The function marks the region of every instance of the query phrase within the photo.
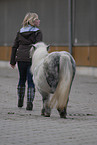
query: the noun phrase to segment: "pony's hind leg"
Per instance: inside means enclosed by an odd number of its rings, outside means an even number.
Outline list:
[[[50,97],[48,93],[42,92],[41,92],[43,104],[43,107],[41,111],[41,115],[45,116],[46,117],[50,117],[51,113],[51,109],[49,105],[49,97]]]
[[[63,108],[57,108],[58,113],[59,111],[60,118],[62,118],[66,119],[67,111],[67,105],[69,100],[69,96],[65,107]]]

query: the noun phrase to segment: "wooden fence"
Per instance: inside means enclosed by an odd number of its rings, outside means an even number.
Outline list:
[[[87,47],[85,47],[77,46],[79,47],[75,46],[77,47],[72,47],[72,54],[76,62],[76,65],[79,66],[88,66],[97,67],[97,46],[89,47],[91,46]],[[0,49],[0,60],[5,61],[9,61],[10,59],[11,51],[11,47],[9,46],[5,47],[7,46],[1,46]],[[56,46],[58,47],[54,46],[52,46],[51,45],[50,50],[49,52],[58,51],[68,51],[68,47],[60,46],[61,47]]]

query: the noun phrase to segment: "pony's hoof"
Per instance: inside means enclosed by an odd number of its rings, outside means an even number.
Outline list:
[[[41,111],[41,115],[44,116],[45,115],[45,111],[44,107]]]
[[[62,118],[66,119],[66,115],[67,115],[65,107],[63,110],[62,110],[58,108],[57,110],[58,110],[60,117],[61,118]]]
[[[46,117],[50,117],[50,114],[45,112],[44,116]]]
[[[45,117],[50,117],[50,113],[46,112],[44,108],[41,110],[41,115]]]
[[[66,119],[66,114],[60,114],[60,118],[62,118]]]

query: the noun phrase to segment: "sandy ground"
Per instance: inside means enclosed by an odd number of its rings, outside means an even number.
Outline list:
[[[73,83],[70,95],[67,112],[67,119],[61,119],[56,109],[52,109],[52,113],[50,118],[46,118],[42,116],[41,115],[41,110],[42,104],[41,97],[37,92],[34,102],[34,107],[33,111],[26,111],[26,93],[25,96],[24,108],[20,109],[17,106],[17,89],[16,91],[18,80],[18,74],[17,69],[12,70],[14,69],[4,68],[0,67],[0,145],[55,145],[97,145],[97,79],[96,77],[88,76],[76,75]]]

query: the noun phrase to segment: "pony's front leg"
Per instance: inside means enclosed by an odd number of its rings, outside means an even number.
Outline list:
[[[42,92],[41,92],[43,104],[43,107],[41,111],[41,115],[45,116],[46,117],[50,117],[51,113],[51,109],[49,105],[49,99],[50,95],[48,93]]]

